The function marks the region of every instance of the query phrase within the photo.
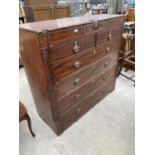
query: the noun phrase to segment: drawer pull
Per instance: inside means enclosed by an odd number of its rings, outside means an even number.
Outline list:
[[[78,101],[79,101],[81,96],[79,94],[75,96],[75,100]]]
[[[77,60],[74,64],[74,66],[76,69],[80,68],[80,62],[78,61]]]
[[[107,67],[109,65],[109,61],[107,61],[104,63],[104,67]]]
[[[111,31],[108,36],[108,39],[109,41],[112,40],[112,36]]]
[[[110,49],[111,48],[107,47],[106,52],[109,53],[110,53]]]
[[[74,33],[78,33],[79,31],[80,30],[76,28],[75,30],[74,28]]]
[[[80,81],[79,77],[78,79],[77,77],[74,82],[74,85],[77,85]]]
[[[75,41],[75,44],[73,48],[74,52],[77,53],[80,51],[80,46],[79,46],[77,41]]]

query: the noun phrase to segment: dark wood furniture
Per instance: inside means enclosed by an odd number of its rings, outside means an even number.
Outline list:
[[[24,121],[22,120],[27,120],[28,126],[31,133],[34,138],[35,136],[35,135],[33,131],[32,132],[31,120],[27,112],[27,110],[23,103],[19,101],[19,122]]]
[[[44,20],[55,19],[63,18],[68,17],[70,17],[70,5],[53,5],[49,4],[51,5],[32,5],[24,6],[24,9],[26,17],[26,21],[29,22]]]
[[[23,60],[24,66],[31,89],[35,102],[37,110],[41,118],[59,135],[67,128],[77,120],[115,88],[116,74],[118,66],[118,61],[122,32],[122,28],[124,21],[124,16],[120,15],[91,15],[89,16],[77,17],[44,21],[20,25],[20,50]]]

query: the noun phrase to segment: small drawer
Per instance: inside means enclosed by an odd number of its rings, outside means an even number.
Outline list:
[[[87,67],[78,71],[73,75],[62,80],[57,81],[57,89],[58,95],[59,97],[63,96],[68,92],[75,89],[86,82],[90,79],[94,77],[96,75],[102,72],[106,72],[110,68],[115,65],[117,64],[117,55],[113,54],[115,55],[109,55],[91,64]],[[108,65],[107,63],[108,61]]]
[[[122,35],[122,29],[121,28],[117,29],[119,28],[115,29],[104,32],[97,33],[97,37],[96,44],[98,46],[108,41],[109,42],[113,42],[113,40],[116,40],[114,39],[119,38],[120,39]]]
[[[51,47],[49,53],[48,52],[49,57],[51,57],[53,62],[55,62],[63,59],[67,57],[75,55],[93,47],[95,47],[95,34],[92,34],[85,36],[79,39],[70,41],[66,43],[56,44],[52,46]]]
[[[73,58],[65,62],[59,64],[55,64],[54,67],[54,71],[56,79],[57,80],[59,80],[68,75],[78,70],[91,63],[93,55],[93,49],[88,50],[85,54],[84,54]]]
[[[92,20],[95,21],[93,23],[84,25],[84,33],[92,33],[92,31],[96,31],[101,30],[102,31],[107,30],[108,23],[106,22],[108,21],[96,21]]]
[[[93,91],[94,86],[94,82],[93,84],[94,81],[89,81],[89,82],[85,84],[80,86],[77,90],[73,91],[71,90],[68,92],[66,92],[65,96],[60,98],[60,100],[58,97],[59,102],[58,100],[58,105],[59,113],[61,114],[68,110],[72,107],[78,105],[78,103],[82,101],[86,96],[88,96],[89,93]]]
[[[112,42],[111,41],[109,42],[110,41],[103,42],[103,43],[98,45],[94,51],[94,55],[95,53],[94,58],[94,59],[98,59],[107,55],[108,54],[110,54],[114,52],[119,52],[120,51],[121,39],[120,37],[116,37],[118,38],[114,38]]]
[[[109,19],[108,22],[107,20],[109,29],[112,29],[119,28],[119,27],[123,28],[124,22],[124,17],[120,17],[122,18]]]
[[[52,44],[57,41],[63,40],[71,37],[81,36],[83,33],[83,26],[77,26],[73,27],[67,28],[61,30],[57,30],[52,32],[51,31],[49,35],[50,39],[50,44]]]

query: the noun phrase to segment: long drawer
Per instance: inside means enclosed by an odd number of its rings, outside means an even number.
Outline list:
[[[82,69],[78,70],[72,74],[71,74],[63,79],[64,80],[59,80],[57,83],[57,93],[59,97],[63,96],[64,95],[71,90],[75,89],[93,77],[93,76],[102,72],[106,72],[107,71],[113,66],[117,64],[118,53],[112,53],[98,60]]]
[[[51,57],[52,61],[51,59],[52,62],[59,61],[67,57],[75,55],[91,48],[95,47],[95,35],[93,32],[92,34],[84,36],[80,38],[75,40],[74,38],[73,40],[66,42],[68,43],[64,42],[52,45],[48,53],[49,57]]]
[[[78,86],[76,90],[72,90],[68,92],[66,92],[65,96],[64,96],[59,99],[58,97],[58,109],[60,114],[64,113],[72,107],[77,105],[77,104],[83,100],[91,93],[102,85],[106,83],[111,79],[116,76],[116,68],[115,66],[106,72],[103,72],[97,75],[94,75],[94,77],[90,79],[88,79],[90,80],[79,87]]]
[[[74,58],[67,60],[69,61],[62,62],[58,64],[53,64],[54,68],[54,71],[56,80],[60,80],[61,79],[65,76],[70,74],[84,67],[85,66],[86,66],[91,63],[94,53],[94,49],[90,49],[88,50],[84,53],[82,55],[73,57]]]
[[[81,104],[75,107],[63,115],[60,119],[61,126],[62,130],[66,129],[67,128],[71,125],[83,115],[90,110],[93,106],[97,104],[97,102],[104,98],[104,97],[114,89],[115,85],[115,79],[114,79],[110,81],[106,85],[102,85],[99,89],[94,92],[84,100],[83,99],[83,103],[82,101]]]

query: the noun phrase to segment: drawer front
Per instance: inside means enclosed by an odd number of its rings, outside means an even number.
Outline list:
[[[85,68],[80,70],[73,75],[66,79],[57,83],[57,88],[58,96],[62,96],[64,95],[71,90],[75,89],[86,82],[97,74],[104,72],[105,72],[111,68],[113,66],[117,64],[117,59],[118,55],[116,54],[113,54],[109,55],[105,56],[107,57],[102,58],[94,63]]]
[[[116,29],[110,30],[105,32],[101,32],[97,33],[97,37],[96,44],[98,47],[99,45],[105,43],[103,42],[107,42],[107,41],[112,43],[113,41],[114,40],[119,37],[119,39],[121,35],[122,37],[122,28],[118,28]]]
[[[80,56],[75,57],[63,63],[59,64],[55,66],[54,65],[54,69],[56,80],[59,80],[63,78],[63,77],[68,75],[74,72],[75,71],[76,71],[91,63],[93,55],[93,49],[89,50],[87,50],[89,51],[84,54]]]
[[[124,18],[120,17],[122,18],[117,18],[108,20],[108,25],[109,29],[113,29],[118,27],[122,27],[124,24]]]
[[[113,78],[115,78],[116,74],[115,76],[116,69],[117,68],[113,67],[111,69],[104,73],[104,72],[97,75],[92,78],[86,83],[83,85],[82,85],[75,90],[74,90],[67,92],[66,93],[64,97],[58,98],[58,105],[59,113],[62,114],[71,108],[71,107],[76,106],[88,96],[95,90],[101,86],[102,85],[107,83]]]
[[[118,37],[114,39],[112,40],[114,41],[110,42],[108,41],[104,42],[98,46],[96,48],[94,51],[94,55],[93,60],[98,60],[98,59],[103,57],[107,55],[108,54],[110,54],[114,52],[119,52],[120,50],[121,41],[120,37]]]
[[[87,50],[93,47],[95,47],[95,34],[91,34],[86,36],[85,36],[79,39],[70,41],[66,43],[66,42],[64,43],[53,45],[50,49],[49,53],[48,53],[50,57],[51,57],[54,62],[65,58],[71,56],[75,55],[82,52],[83,51]]]
[[[106,21],[96,21],[98,22],[93,21],[95,22],[90,24],[84,25],[84,33],[92,33],[92,31],[96,31],[101,30],[102,31],[107,30],[108,26],[108,22]]]
[[[58,101],[58,105],[59,113],[62,114],[70,109],[71,107],[79,105],[77,104],[82,101],[89,93],[93,91],[94,86],[94,82],[93,84],[94,81],[89,81],[89,82],[84,85],[83,85],[79,88],[73,92],[66,92],[65,96]],[[67,93],[70,93],[68,96]]]
[[[59,41],[67,38],[81,36],[83,33],[83,26],[81,25],[82,26],[77,26],[64,29],[51,32],[50,33],[49,38],[50,36],[50,43],[53,44],[53,42]]]
[[[103,85],[97,90],[90,95],[81,102],[80,105],[74,107],[69,111],[64,114],[60,119],[61,125],[62,130],[64,130],[74,123],[77,120],[87,112],[95,105],[97,104],[97,102],[104,98],[104,97],[114,89],[115,85],[115,80],[113,80],[111,81],[105,85]]]

